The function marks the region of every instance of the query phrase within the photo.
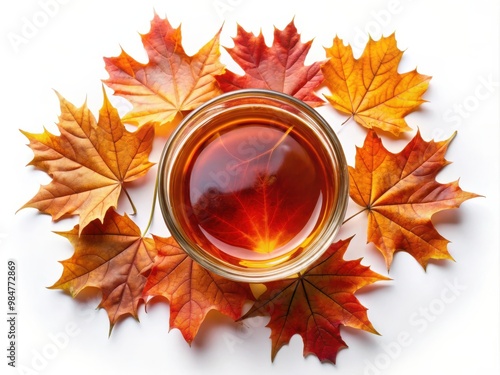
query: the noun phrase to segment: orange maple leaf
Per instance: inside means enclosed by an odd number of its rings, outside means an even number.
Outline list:
[[[254,299],[249,285],[229,280],[208,271],[192,260],[179,246],[172,237],[164,238],[153,236],[158,253],[144,289],[144,295],[149,297],[160,296],[165,297],[170,303],[170,327],[179,329],[187,342],[191,344],[207,314],[211,310],[217,310],[223,314],[235,320],[241,317],[243,305],[246,301]]]
[[[65,290],[75,297],[84,289],[90,287],[99,288],[102,292],[102,300],[99,307],[106,309],[112,327],[122,317],[130,315],[137,319],[137,308],[142,299],[142,292],[147,278],[143,274],[152,266],[156,251],[153,239],[142,237],[139,228],[127,215],[121,216],[113,210],[109,210],[103,223],[96,220],[84,228],[81,232],[77,225],[70,231],[57,233],[69,240],[75,250],[72,257],[62,262],[63,272],[59,280],[49,288]]]
[[[267,47],[262,33],[256,36],[252,33],[247,32],[238,24],[237,35],[234,39],[234,48],[225,48],[233,59],[245,72],[245,76],[240,76],[230,71],[216,77],[221,89],[225,92],[248,88],[268,89],[285,93],[295,97],[315,107],[325,103],[313,91],[322,83],[323,77],[319,61],[307,66],[303,65],[311,46],[311,41],[303,43],[292,20],[282,31],[275,28],[272,47]]]
[[[155,14],[149,33],[141,35],[142,42],[147,53],[149,60],[146,64],[139,63],[122,50],[118,57],[104,58],[106,68],[110,77],[104,82],[114,90],[116,94],[128,99],[133,105],[133,109],[123,117],[122,121],[140,126],[149,123],[168,126],[170,132],[176,124],[174,120],[185,111],[190,111],[221,93],[213,76],[224,72],[224,66],[220,63],[219,32],[193,56],[188,56],[182,46],[182,40],[180,28],[173,28],[167,19],[162,19]]]
[[[431,221],[433,214],[443,210],[459,207],[460,203],[479,195],[462,191],[457,181],[445,184],[438,183],[435,179],[438,172],[449,163],[444,159],[447,148],[454,136],[445,141],[425,143],[418,132],[402,151],[396,154],[391,153],[384,148],[380,139],[374,131],[370,131],[362,148],[357,148],[355,167],[349,167],[350,181],[350,197],[368,212],[368,241],[373,242],[384,256],[389,270],[395,251],[407,251],[425,268],[430,259],[452,259],[447,249],[448,241],[437,232]]]
[[[401,74],[398,73],[398,68],[403,52],[398,49],[394,33],[377,41],[370,39],[360,59],[355,59],[351,47],[345,45],[337,36],[334,40],[332,47],[326,49],[328,60],[322,66],[325,82],[332,94],[325,96],[335,109],[341,112],[352,115],[357,123],[369,129],[376,128],[390,132],[397,136],[402,132],[411,130],[403,117],[415,110],[424,101],[421,97],[427,90],[431,77],[419,74],[416,70]]]
[[[344,261],[343,257],[350,242],[350,239],[332,244],[322,257],[296,278],[265,283],[267,289],[257,300],[254,305],[242,318],[269,315],[271,319],[267,325],[271,329],[272,351],[271,355],[273,360],[282,346],[288,343],[293,335],[299,334],[304,342],[304,355],[314,354],[322,361],[330,361],[335,363],[337,353],[341,349],[347,347],[340,334],[341,325],[363,330],[373,333],[377,333],[368,319],[365,306],[364,308],[353,294],[362,287],[387,278],[372,271],[367,267],[360,264],[360,259]]]
[[[145,174],[153,164],[148,161],[154,136],[154,127],[147,126],[132,133],[126,130],[119,117],[117,110],[112,106],[104,92],[104,103],[99,113],[99,118],[97,122],[85,103],[81,108],[77,108],[60,96],[61,111],[58,126],[61,135],[53,135],[46,130],[39,135],[21,131],[30,141],[29,147],[34,151],[34,157],[30,164],[48,173],[53,178],[49,185],[41,186],[36,195],[21,208],[31,207],[51,215],[54,221],[70,215],[80,215],[79,226],[81,230],[96,218],[102,221],[109,208],[117,206],[118,199],[125,183],[133,181]]]

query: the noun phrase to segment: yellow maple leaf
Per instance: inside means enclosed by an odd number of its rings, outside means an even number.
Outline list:
[[[403,117],[415,110],[423,101],[422,96],[428,88],[431,77],[420,74],[415,70],[401,74],[398,73],[398,68],[403,52],[398,49],[395,34],[376,41],[370,38],[362,56],[355,60],[351,46],[345,46],[337,36],[334,40],[332,47],[326,49],[328,59],[322,66],[325,82],[331,93],[325,96],[336,110],[351,115],[357,123],[369,129],[374,128],[389,132],[397,136],[402,132],[411,130]]]

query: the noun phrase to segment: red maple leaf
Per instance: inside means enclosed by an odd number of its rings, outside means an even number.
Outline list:
[[[172,237],[164,238],[153,236],[158,253],[144,289],[144,297],[163,296],[170,302],[170,327],[179,329],[187,342],[191,343],[195,337],[208,312],[212,310],[217,310],[223,314],[235,320],[241,317],[244,303],[249,300],[254,300],[253,295],[248,284],[231,281],[206,270],[191,259],[179,246]]]
[[[302,43],[292,20],[282,31],[275,28],[272,47],[267,47],[262,33],[256,36],[252,33],[247,32],[238,24],[237,35],[234,39],[234,48],[226,48],[229,54],[240,67],[245,71],[245,75],[240,76],[228,70],[223,74],[215,77],[224,92],[233,91],[238,89],[253,88],[268,89],[285,93],[295,97],[315,107],[324,103],[319,97],[314,94],[314,90],[323,82],[323,75],[321,69],[320,62],[315,62],[308,66],[304,65],[305,60],[311,46],[311,41]]]
[[[304,272],[295,278],[282,280],[266,283],[267,290],[259,297],[249,312],[245,314],[243,318],[266,315],[271,317],[267,327],[271,328],[272,356],[273,360],[282,346],[288,343],[293,335],[299,334],[304,342],[304,355],[314,354],[322,361],[328,361],[335,362],[338,351],[347,346],[341,337],[339,329],[342,325],[377,333],[368,319],[365,308],[359,302],[353,293],[362,287],[387,278],[372,271],[367,267],[360,264],[360,260],[354,260],[344,261],[343,256],[351,239],[340,241],[330,246],[323,256]]]

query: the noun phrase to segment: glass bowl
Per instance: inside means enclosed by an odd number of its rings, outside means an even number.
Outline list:
[[[249,89],[230,92],[215,98],[196,109],[186,116],[167,141],[159,163],[158,200],[165,222],[171,235],[192,259],[208,270],[232,280],[254,283],[260,283],[296,276],[320,257],[333,241],[344,219],[348,200],[348,177],[347,164],[340,142],[327,122],[312,108],[300,100],[285,94],[268,90]]]

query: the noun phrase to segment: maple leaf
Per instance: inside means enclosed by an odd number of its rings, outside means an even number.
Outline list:
[[[172,237],[164,238],[153,236],[158,253],[144,289],[144,296],[152,297],[157,296],[165,297],[170,303],[170,328],[176,328],[180,330],[185,340],[190,344],[194,339],[209,310],[216,310],[229,317],[236,320],[241,316],[243,306],[246,301],[254,299],[249,285],[229,280],[208,271],[192,260],[179,246]]]
[[[295,97],[315,107],[325,103],[313,91],[322,83],[323,79],[319,61],[307,66],[303,65],[311,46],[311,40],[303,44],[300,40],[300,36],[292,20],[283,30],[274,29],[274,40],[271,47],[267,47],[262,33],[256,36],[252,33],[247,32],[238,24],[237,35],[234,39],[234,48],[225,48],[233,59],[245,72],[245,76],[240,76],[230,71],[216,77],[221,89],[225,92],[248,88],[268,89],[285,93]]]
[[[62,262],[63,272],[59,280],[49,288],[65,290],[75,297],[84,289],[90,287],[99,288],[102,292],[102,300],[99,307],[106,309],[112,327],[122,317],[130,315],[137,319],[137,308],[142,299],[142,292],[147,278],[142,274],[152,266],[156,251],[153,239],[142,237],[139,228],[127,215],[121,216],[113,210],[109,210],[102,224],[99,220],[93,221],[80,232],[77,224],[71,231],[57,233],[69,240],[75,250],[72,257]]]
[[[431,221],[433,214],[446,209],[457,208],[463,201],[479,196],[472,193],[462,191],[457,181],[445,184],[438,183],[435,179],[438,172],[448,163],[445,159],[445,154],[453,136],[447,140],[438,142],[425,142],[418,132],[401,152],[394,154],[387,151],[374,131],[370,131],[367,135],[363,147],[357,149],[355,167],[349,167],[350,183],[350,195],[354,202],[368,210],[368,241],[373,242],[384,256],[389,270],[395,252],[402,250],[409,253],[425,268],[430,259],[452,259],[447,249],[448,241],[437,232]]]
[[[394,33],[377,41],[370,39],[360,59],[355,59],[351,47],[345,45],[337,36],[334,40],[332,47],[326,49],[328,60],[322,66],[325,82],[332,95],[324,95],[335,109],[341,112],[352,115],[357,123],[369,129],[376,128],[390,132],[397,136],[402,132],[411,130],[403,117],[415,110],[424,100],[420,99],[427,89],[431,77],[420,74],[415,70],[402,74],[398,74],[398,68],[403,52],[398,49]]]
[[[84,103],[83,107],[77,108],[59,95],[61,111],[58,124],[60,135],[51,134],[46,130],[39,135],[21,131],[30,141],[29,147],[34,151],[34,157],[30,164],[46,172],[53,178],[49,185],[41,186],[37,194],[21,208],[31,207],[51,215],[54,221],[70,215],[79,215],[80,231],[96,218],[102,221],[109,208],[117,206],[118,199],[125,183],[133,181],[144,175],[153,164],[148,161],[154,136],[154,127],[146,126],[132,133],[126,130],[119,117],[117,110],[112,107],[104,91],[104,103],[99,113],[98,122]]]
[[[315,354],[322,362],[327,361],[335,362],[338,351],[347,346],[341,337],[339,329],[341,325],[363,330],[373,333],[377,333],[368,319],[365,306],[364,308],[353,294],[362,287],[387,278],[372,271],[367,267],[360,264],[360,259],[344,261],[343,257],[350,242],[350,239],[339,241],[331,245],[322,257],[296,278],[275,281],[264,284],[267,289],[257,300],[252,308],[241,319],[257,316],[270,316],[270,320],[267,326],[271,329],[272,351],[271,355],[273,360],[282,346],[288,343],[294,334],[299,334],[304,342],[304,355]]]
[[[196,53],[192,56],[187,55],[182,46],[182,40],[180,28],[173,28],[167,19],[162,19],[155,14],[149,33],[140,36],[149,59],[148,63],[144,64],[136,61],[123,50],[118,57],[104,58],[106,68],[110,78],[104,81],[115,93],[129,100],[133,105],[133,109],[123,117],[123,121],[140,126],[149,123],[168,126],[171,131],[175,123],[174,119],[184,111],[190,111],[221,93],[213,76],[224,72],[224,67],[220,62],[219,32]]]

